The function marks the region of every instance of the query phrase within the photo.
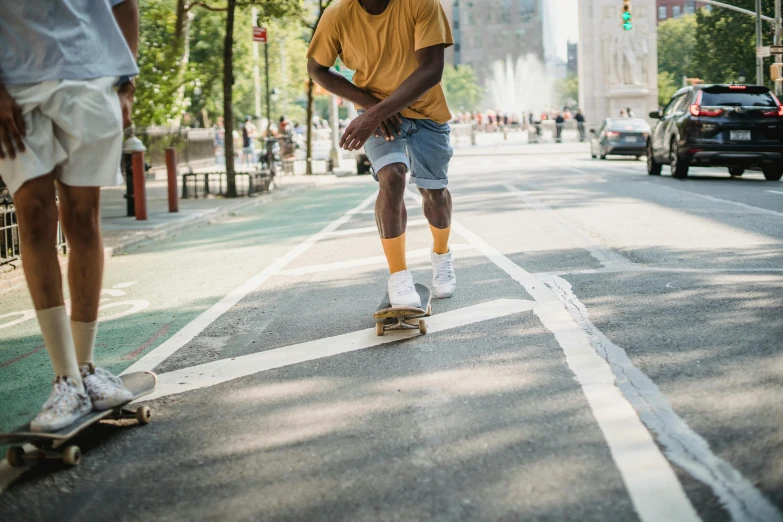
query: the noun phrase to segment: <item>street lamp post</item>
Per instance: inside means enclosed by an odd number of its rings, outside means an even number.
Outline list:
[[[756,46],[757,50],[762,46],[762,13],[761,0],[756,0],[756,17],[755,21],[756,27]],[[764,58],[757,51],[756,56],[756,85],[764,85]]]

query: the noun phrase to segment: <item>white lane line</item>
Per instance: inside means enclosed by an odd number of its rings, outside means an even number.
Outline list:
[[[328,234],[329,237],[335,237],[357,235],[368,233],[377,233],[378,231],[377,226],[369,226],[367,227],[363,227],[334,231]],[[426,219],[419,219],[417,220],[411,220],[407,222],[407,227],[419,226],[427,224],[429,223]]]
[[[555,290],[583,331],[588,333],[591,343],[610,366],[624,395],[633,405],[646,425],[654,432],[669,458],[696,478],[710,487],[734,520],[765,522],[782,521],[781,514],[744,476],[729,463],[713,454],[707,441],[691,429],[683,419],[675,413],[669,401],[652,380],[634,365],[623,348],[611,342],[589,319],[588,310],[573,293],[571,285],[561,277],[553,276],[544,282]]]
[[[781,212],[754,206],[739,202],[719,198],[703,194],[701,194],[685,190],[677,189],[659,183],[655,183],[644,181],[643,183],[671,191],[687,194],[692,196],[710,201],[731,205],[742,209],[755,212],[778,217],[783,217],[783,212]]]
[[[695,522],[700,520],[671,467],[629,401],[623,395],[616,385],[613,373],[607,362],[593,349],[588,338],[553,291],[540,280],[509,259],[478,236],[457,222],[452,222],[452,229],[471,244],[513,279],[521,284],[536,301],[533,311],[545,327],[552,333],[563,350],[569,368],[574,374],[598,425],[602,432],[639,517],[644,522]]]
[[[783,192],[779,191],[771,190],[765,190],[765,192],[777,194],[783,195]]]
[[[552,209],[541,202],[536,198],[530,195],[510,184],[502,184],[505,188],[527,204],[533,207],[544,214],[554,224],[564,232],[570,236],[578,243],[578,247],[585,250],[605,268],[619,268],[633,266],[634,264],[628,259],[609,248],[597,243],[580,229],[569,222],[563,219]]]
[[[150,371],[189,342],[223,314],[235,305],[249,293],[255,290],[277,272],[281,271],[291,262],[329,234],[348,221],[356,214],[375,201],[377,197],[377,192],[369,196],[358,205],[282,256],[263,270],[238,287],[204,312],[162,344],[137,361],[123,372],[123,374],[142,371]]]
[[[167,396],[212,386],[235,379],[273,369],[350,352],[419,336],[418,331],[393,332],[379,338],[374,328],[279,348],[235,358],[217,361],[158,375],[158,386],[155,393],[140,400],[145,402]],[[527,311],[533,308],[533,302],[524,300],[501,299],[440,314],[427,318],[429,334]]]
[[[300,268],[284,270],[277,273],[274,275],[291,276],[296,276],[308,274],[325,272],[378,264],[387,265],[387,260],[384,255],[331,263],[301,267]],[[430,256],[431,250],[428,248],[409,251],[406,255],[408,260],[418,258],[426,258]],[[473,245],[461,244],[450,244],[449,246],[452,251],[461,251],[473,249]]]
[[[533,274],[540,278],[555,275],[561,276],[566,275],[603,274],[609,273],[638,272],[661,272],[705,274],[727,274],[758,273],[762,274],[769,273],[773,274],[783,272],[783,268],[707,268],[703,269],[695,268],[678,268],[656,267],[638,265],[634,265],[629,267],[621,267],[590,269],[582,269],[568,270],[553,272],[540,272]]]

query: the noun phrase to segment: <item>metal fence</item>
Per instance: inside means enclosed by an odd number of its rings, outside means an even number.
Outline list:
[[[10,197],[7,199],[0,195],[0,266],[16,261],[21,258],[20,237],[17,217],[13,203],[10,202]],[[66,241],[62,229],[58,222],[56,247],[59,252],[66,253]]]
[[[210,128],[204,129],[157,127],[147,127],[145,128],[136,128],[134,132],[147,148],[144,159],[153,167],[165,167],[165,150],[171,147],[176,148],[178,162],[188,164],[203,160],[215,160],[214,130]]]

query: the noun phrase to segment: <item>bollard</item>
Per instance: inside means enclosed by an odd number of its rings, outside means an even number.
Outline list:
[[[178,212],[177,181],[177,171],[176,148],[167,148],[165,152],[167,172],[168,188],[168,198],[169,212],[171,213]]]
[[[147,220],[146,191],[145,176],[144,153],[140,151],[132,152],[132,162],[134,194],[135,211],[136,220]]]

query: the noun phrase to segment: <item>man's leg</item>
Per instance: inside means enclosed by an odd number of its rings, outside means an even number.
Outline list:
[[[378,173],[378,178],[380,190],[376,205],[376,221],[391,275],[387,286],[392,306],[417,308],[421,306],[421,300],[415,289],[411,273],[407,270],[406,253],[406,238],[407,212],[404,201],[404,196],[406,188],[406,166],[401,163],[394,163],[382,168]]]
[[[70,250],[68,269],[68,278],[71,297],[71,324],[76,353],[79,366],[93,364],[95,338],[97,330],[97,319],[103,273],[104,258],[100,224],[100,189],[96,187],[76,187],[58,183],[60,198],[60,218]]]
[[[446,254],[450,251],[448,245],[450,233],[452,209],[452,199],[448,189],[420,189],[419,190],[423,197],[423,201],[422,205],[424,214],[429,223],[433,238],[433,252],[440,255]]]
[[[61,273],[55,248],[57,231],[57,207],[54,189],[54,178],[51,173],[25,182],[14,195],[14,203],[19,223],[24,272],[39,321],[46,347],[53,365],[55,377],[68,377],[75,380],[81,389],[81,380],[73,345],[72,337],[64,304]]]

